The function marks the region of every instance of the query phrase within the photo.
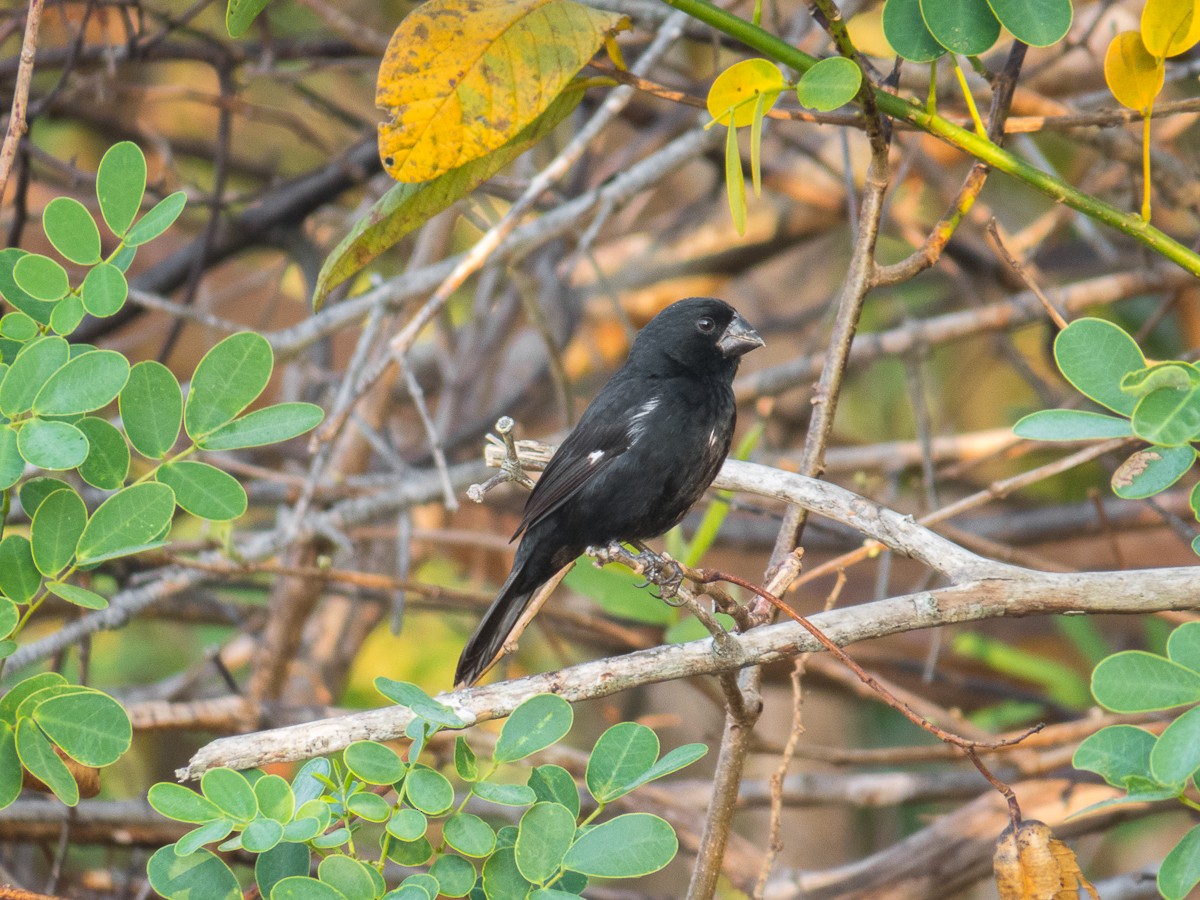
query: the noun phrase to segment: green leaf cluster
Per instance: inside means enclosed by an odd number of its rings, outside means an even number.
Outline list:
[[[883,15],[883,29],[889,44],[903,58],[912,62],[933,62],[948,52],[972,57],[988,52],[1000,37],[1002,26],[1018,40],[1035,47],[1044,47],[1057,43],[1067,34],[1073,17],[1072,0],[886,0]]]
[[[1145,729],[1131,725],[1107,726],[1084,740],[1074,754],[1074,767],[1098,774],[1111,785],[1125,791],[1123,796],[1089,807],[1088,811],[1110,806],[1175,799],[1193,810],[1200,810],[1200,806],[1186,794],[1189,787],[1195,789],[1200,768],[1200,622],[1188,622],[1175,629],[1168,638],[1165,656],[1139,651],[1125,651],[1105,658],[1094,668],[1091,691],[1100,705],[1114,712],[1135,713],[1188,707],[1157,736]],[[1167,900],[1181,900],[1200,883],[1200,824],[1186,833],[1164,859],[1157,876],[1159,890]]]
[[[1134,452],[1114,473],[1110,482],[1115,495],[1128,499],[1141,499],[1160,493],[1173,485],[1191,469],[1196,459],[1195,445],[1200,441],[1200,368],[1188,362],[1174,361],[1148,362],[1131,336],[1116,324],[1096,318],[1083,318],[1073,321],[1057,335],[1054,345],[1055,360],[1064,377],[1082,394],[1111,413],[1069,409],[1045,410],[1029,414],[1017,422],[1013,431],[1022,438],[1049,441],[1070,441],[1138,437],[1152,446]],[[1192,491],[1190,502],[1195,515],[1200,521],[1200,487]],[[1200,555],[1200,537],[1191,546]]]
[[[217,851],[243,850],[257,855],[253,874],[262,897],[274,900],[293,898],[432,900],[440,896],[509,900],[567,900],[580,897],[590,878],[634,878],[659,870],[673,859],[679,844],[670,824],[647,813],[628,813],[598,822],[608,804],[641,786],[685,767],[705,754],[703,744],[684,745],[661,756],[656,733],[637,723],[620,723],[607,730],[594,744],[583,781],[595,808],[584,815],[579,784],[560,765],[513,766],[563,740],[573,725],[572,706],[555,694],[534,695],[515,709],[502,727],[489,760],[480,758],[463,735],[455,739],[453,771],[445,773],[420,760],[430,738],[440,730],[465,728],[467,724],[453,709],[431,698],[415,685],[381,678],[375,684],[384,695],[417,715],[406,732],[412,743],[404,756],[388,745],[366,740],[349,745],[338,759],[314,759],[305,764],[290,784],[279,776],[217,768],[204,774],[198,792],[174,783],[159,783],[150,790],[149,803],[164,816],[197,826],[179,841],[156,852],[147,866],[152,887],[165,898],[233,898],[241,895],[235,871],[204,845],[217,843]],[[386,861],[421,870],[390,889],[382,874]],[[497,806],[523,810],[518,825],[502,825],[488,819]],[[314,853],[320,861],[314,878],[311,869]]]

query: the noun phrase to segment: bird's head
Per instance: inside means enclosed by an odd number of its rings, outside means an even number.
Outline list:
[[[764,344],[763,338],[728,304],[715,298],[688,298],[672,304],[661,311],[639,333],[630,352],[630,362],[657,370],[665,365],[704,374],[727,372],[731,378],[742,355]]]

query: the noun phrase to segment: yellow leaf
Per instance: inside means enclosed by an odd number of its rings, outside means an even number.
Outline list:
[[[1141,33],[1145,48],[1154,57],[1161,59],[1183,53],[1200,41],[1200,0],[1147,0],[1141,19]]]
[[[1164,83],[1165,71],[1163,63],[1157,60],[1146,50],[1139,31],[1125,31],[1114,37],[1105,55],[1104,68],[1106,82],[1118,102],[1129,108],[1145,112],[1150,108]]]
[[[722,125],[729,125],[732,111],[733,127],[742,127],[754,122],[756,98],[761,94],[767,95],[766,109],[770,108],[787,85],[782,74],[776,65],[765,59],[748,59],[730,66],[714,80],[707,97],[707,109],[712,118]]]
[[[390,120],[379,127],[379,155],[391,177],[406,183],[426,181],[486,155],[508,142],[543,112],[624,19],[619,14],[593,9],[571,0],[432,0],[413,11],[394,32],[380,69],[375,103],[390,113]]]
[[[883,25],[882,5],[880,7],[855,14],[847,23],[847,30],[853,44],[861,52],[871,57],[892,59],[897,55],[887,40]]]

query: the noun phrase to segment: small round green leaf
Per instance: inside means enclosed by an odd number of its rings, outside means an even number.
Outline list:
[[[1121,390],[1122,379],[1130,373],[1146,368],[1146,361],[1135,341],[1120,327],[1110,322],[1094,318],[1081,318],[1073,321],[1057,335],[1054,344],[1054,355],[1060,371],[1073,386],[1090,399],[1121,415],[1132,416],[1137,402],[1136,397]]]
[[[445,896],[455,898],[467,896],[476,883],[477,875],[474,865],[468,860],[453,854],[442,854],[434,863],[429,872],[438,880],[440,891]]]
[[[32,465],[49,471],[73,469],[85,461],[89,452],[89,444],[81,430],[65,422],[52,420],[32,419],[25,424],[18,437],[18,450],[26,461]]]
[[[1137,436],[1151,443],[1163,446],[1182,446],[1200,435],[1200,386],[1184,389],[1160,388],[1145,395],[1139,400],[1132,417],[1132,429]]]
[[[455,741],[455,753],[454,757],[456,773],[464,781],[473,782],[479,779],[479,769],[476,755],[463,736],[459,734]]]
[[[70,355],[69,345],[62,337],[46,336],[25,345],[9,369],[0,386],[0,411],[10,417],[28,411],[38,393],[55,372],[68,363]]]
[[[520,822],[515,848],[515,860],[522,877],[535,884],[544,884],[557,872],[574,840],[576,827],[575,815],[563,805],[551,802],[540,802],[527,809]]]
[[[493,754],[495,761],[501,763],[517,761],[552,745],[563,738],[569,731],[573,723],[573,712],[570,704],[561,697],[554,694],[540,694],[529,698],[518,706],[504,723]]]
[[[12,724],[16,723],[19,710],[28,698],[50,687],[68,686],[67,680],[57,672],[44,672],[21,680],[7,690],[0,699],[0,720]],[[78,686],[70,685],[77,690]]]
[[[255,878],[261,897],[271,898],[273,886],[285,877],[307,875],[310,869],[311,855],[309,848],[301,844],[289,843],[281,843],[270,850],[259,855],[255,863]]]
[[[1167,658],[1141,651],[1125,651],[1105,658],[1096,666],[1092,676],[1092,691],[1097,701],[1107,709],[1116,712],[1141,712],[1161,710],[1192,703],[1200,702],[1200,674]]]
[[[359,791],[348,798],[346,805],[349,812],[367,821],[380,823],[387,821],[391,813],[391,805],[381,795],[368,791]]]
[[[147,874],[151,885],[158,894],[165,898],[195,900],[241,900],[242,894],[237,878],[227,865],[211,851],[204,849],[182,856],[176,854],[174,845],[168,845],[157,850],[147,864]]]
[[[0,596],[0,638],[4,638],[11,634],[18,623],[20,618],[20,614],[15,602],[6,596]]]
[[[364,782],[377,785],[394,784],[404,777],[406,766],[397,753],[386,745],[371,741],[360,741],[350,744],[343,752],[343,761],[352,774]]]
[[[147,170],[144,155],[136,144],[127,141],[112,145],[102,159],[97,173],[96,192],[103,217],[110,230],[117,236],[123,236],[131,225],[140,207],[146,184]]]
[[[37,336],[38,323],[34,319],[23,312],[18,311],[9,313],[0,318],[0,335],[23,343],[31,340]]]
[[[24,472],[25,462],[19,451],[18,442],[18,432],[10,425],[0,425],[0,490],[6,490],[16,484]]]
[[[198,442],[204,450],[230,450],[261,446],[285,441],[307,432],[320,423],[324,416],[324,409],[311,403],[290,402],[275,405],[254,411],[227,424]]]
[[[1071,24],[1073,15],[1071,0],[988,0],[991,9],[1002,25],[1019,40],[1034,47],[1045,47],[1056,43],[1066,36]]]
[[[81,300],[86,311],[94,317],[101,318],[113,315],[123,307],[128,295],[128,283],[122,271],[116,266],[107,262],[102,262],[91,269],[85,278],[80,290]]]
[[[89,451],[86,460],[78,469],[85,482],[102,490],[115,490],[122,486],[129,471],[131,456],[124,437],[120,431],[106,420],[95,417],[86,417],[75,423],[89,441]]]
[[[456,813],[444,823],[443,836],[447,844],[465,856],[481,858],[490,854],[495,847],[496,838],[495,833],[485,821],[477,816],[467,813]]]
[[[526,785],[516,784],[497,783],[489,781],[480,781],[472,786],[473,793],[481,799],[500,805],[517,807],[529,805],[537,801],[536,795],[532,789]]]
[[[6,248],[0,251],[0,295],[16,309],[28,315],[42,325],[48,325],[55,305],[51,302],[45,302],[35,298],[18,286],[14,277],[15,264],[29,252],[16,248]]]
[[[96,350],[76,357],[57,370],[48,380],[36,396],[32,406],[33,413],[40,416],[66,416],[89,412],[102,408],[116,398],[128,380],[130,369],[128,361],[120,352],[106,350]]]
[[[144,483],[127,487],[107,499],[92,515],[79,541],[76,551],[78,561],[82,564],[94,563],[135,552],[152,542],[169,527],[175,506],[174,492],[166,485],[155,483]]]
[[[68,197],[57,197],[49,202],[43,211],[43,226],[49,240],[62,256],[76,264],[89,265],[99,262],[101,253],[101,240],[99,231],[90,213],[79,201]]]
[[[402,866],[413,867],[423,865],[434,855],[432,846],[427,838],[423,837],[415,841],[409,842],[394,840],[389,844],[387,855],[390,860]]]
[[[633,813],[620,816],[596,826],[581,835],[570,848],[562,862],[566,868],[592,877],[629,878],[642,876],[660,870],[673,859],[678,849],[678,841],[672,826],[660,817],[645,813]]]
[[[797,98],[803,106],[820,111],[830,111],[849,103],[857,94],[862,82],[862,72],[858,65],[847,58],[838,56],[821,60],[804,74],[797,85]]]
[[[425,836],[428,826],[428,821],[425,815],[417,810],[409,808],[405,808],[396,812],[388,821],[386,825],[387,832],[399,840],[407,842],[415,841]]]
[[[129,230],[124,239],[126,245],[134,247],[147,243],[165,232],[174,222],[182,212],[186,203],[186,194],[180,191],[171,194],[161,200],[153,207]]]
[[[0,543],[0,593],[19,603],[26,603],[35,595],[41,584],[41,575],[34,562],[30,541],[24,535],[8,534]]]
[[[242,835],[242,847],[250,852],[259,853],[265,852],[276,846],[283,839],[283,825],[274,819],[260,816],[251,821],[244,829]]]
[[[66,765],[56,753],[51,742],[31,718],[21,718],[16,725],[16,748],[23,767],[44,783],[60,801],[69,806],[76,806],[79,801],[79,788]]]
[[[240,822],[250,822],[258,813],[258,803],[252,787],[246,777],[241,773],[231,769],[222,767],[208,770],[201,778],[201,790],[205,797],[230,817]]]
[[[254,332],[242,332],[227,337],[208,351],[196,368],[184,411],[185,430],[194,440],[207,436],[231,421],[262,393],[270,377],[273,365],[273,353],[266,339]]]
[[[374,684],[377,690],[388,699],[411,710],[415,714],[431,723],[451,728],[461,728],[468,724],[449,707],[431,698],[420,687],[411,683],[398,681],[382,676],[375,678]]]
[[[137,363],[131,368],[127,382],[120,395],[119,406],[123,424],[131,444],[142,455],[151,459],[161,459],[172,449],[178,437],[183,415],[183,400],[180,385],[170,370],[160,363],[150,360]]]
[[[1152,447],[1136,452],[1118,467],[1111,479],[1112,488],[1116,495],[1125,499],[1140,499],[1160,493],[1175,483],[1191,468],[1195,460],[1195,451],[1190,446],[1167,448]]]
[[[253,786],[261,815],[285,824],[291,820],[296,805],[291,787],[286,779],[269,773],[258,779]]]
[[[19,492],[21,504],[27,516],[32,517],[45,499],[54,492],[60,490],[71,489],[67,483],[59,479],[45,476],[30,479],[21,485]]]
[[[1078,769],[1094,772],[1115,787],[1124,788],[1130,777],[1150,777],[1150,757],[1156,740],[1154,735],[1144,729],[1130,725],[1116,725],[1104,728],[1087,737],[1079,746],[1073,756],[1072,765]]]
[[[415,765],[409,772],[404,784],[407,798],[415,808],[429,815],[439,815],[445,812],[454,804],[454,792],[452,784],[445,777],[435,770],[421,765]]]
[[[68,602],[85,609],[98,610],[107,608],[109,604],[107,599],[101,595],[77,585],[55,581],[47,582],[47,588],[51,593]]]
[[[48,257],[38,254],[26,254],[16,261],[13,271],[13,278],[18,286],[36,300],[47,302],[57,301],[66,296],[70,289],[68,274],[61,265]]]
[[[70,295],[57,304],[51,316],[50,325],[52,330],[59,335],[67,335],[73,332],[79,325],[83,318],[85,311],[81,299],[75,295]]]
[[[318,876],[321,882],[335,888],[347,898],[362,898],[366,900],[375,896],[375,884],[364,864],[349,856],[341,855],[332,855],[322,860],[318,868]]]
[[[248,502],[246,493],[238,481],[227,473],[206,463],[186,460],[163,465],[158,470],[155,477],[159,482],[170,486],[175,491],[175,498],[180,507],[192,514],[213,521],[227,521],[238,518],[246,511]]]
[[[1164,859],[1158,872],[1157,883],[1160,892],[1166,900],[1184,900],[1200,882],[1200,825],[1195,825],[1186,833]]]
[[[1185,623],[1177,627],[1168,638],[1167,645],[1167,654],[1170,659],[1196,672],[1200,672],[1200,622],[1193,621]]]
[[[127,714],[117,701],[100,691],[89,690],[50,698],[37,706],[33,713],[33,718],[46,734],[71,758],[83,765],[98,767],[110,765],[129,749],[132,737],[132,727]]]
[[[224,840],[233,830],[235,824],[231,819],[223,818],[208,822],[189,832],[179,839],[175,845],[175,853],[180,856],[186,856],[200,850],[204,845]]]
[[[1019,437],[1031,440],[1054,441],[1072,441],[1093,440],[1132,436],[1132,429],[1128,419],[1080,410],[1059,409],[1055,410],[1043,410],[1026,415],[1013,426],[1013,433]]]
[[[512,898],[512,900],[525,900],[533,886],[520,873],[515,860],[515,851],[511,848],[497,850],[483,865],[482,877],[486,898]]]
[[[30,532],[34,562],[41,573],[47,576],[57,575],[70,563],[74,555],[76,545],[87,521],[87,512],[82,498],[72,489],[53,492],[41,505],[33,518]]]
[[[916,63],[933,62],[948,52],[931,34],[922,17],[919,0],[886,0],[883,11],[882,24],[888,43],[903,59]]]
[[[989,50],[999,38],[1000,24],[985,0],[920,0],[921,15],[928,30],[939,43],[950,51],[968,56],[977,56]]]
[[[209,800],[200,794],[182,785],[170,782],[159,782],[150,787],[148,794],[148,801],[155,810],[165,817],[182,822],[200,824],[223,818],[223,813]]]
[[[634,722],[623,722],[615,725],[606,730],[597,741],[588,762],[586,773],[586,784],[593,797],[602,802],[607,802],[626,793],[631,789],[628,785],[633,784],[655,764],[659,753],[659,740],[651,729]]]
[[[276,883],[271,894],[271,900],[357,900],[357,898],[348,898],[334,887],[307,876],[289,876]]]
[[[1168,725],[1155,744],[1150,756],[1150,769],[1155,780],[1162,784],[1182,787],[1200,768],[1200,706],[1188,710]]]
[[[577,817],[580,811],[580,799],[579,790],[571,774],[560,766],[549,764],[536,767],[530,772],[529,787],[533,789],[539,801],[555,802],[561,804]]]

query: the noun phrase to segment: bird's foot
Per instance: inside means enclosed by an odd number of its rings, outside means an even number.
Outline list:
[[[593,559],[596,566],[598,567],[615,562],[623,564],[631,568],[635,567],[629,563],[635,559],[634,555],[618,541],[612,541],[604,545],[595,545],[586,547],[585,554]]]
[[[647,584],[655,584],[659,589],[658,598],[668,602],[675,597],[684,579],[684,568],[666,553],[660,555],[648,550],[644,550],[635,555],[642,567],[641,574],[645,577]]]

